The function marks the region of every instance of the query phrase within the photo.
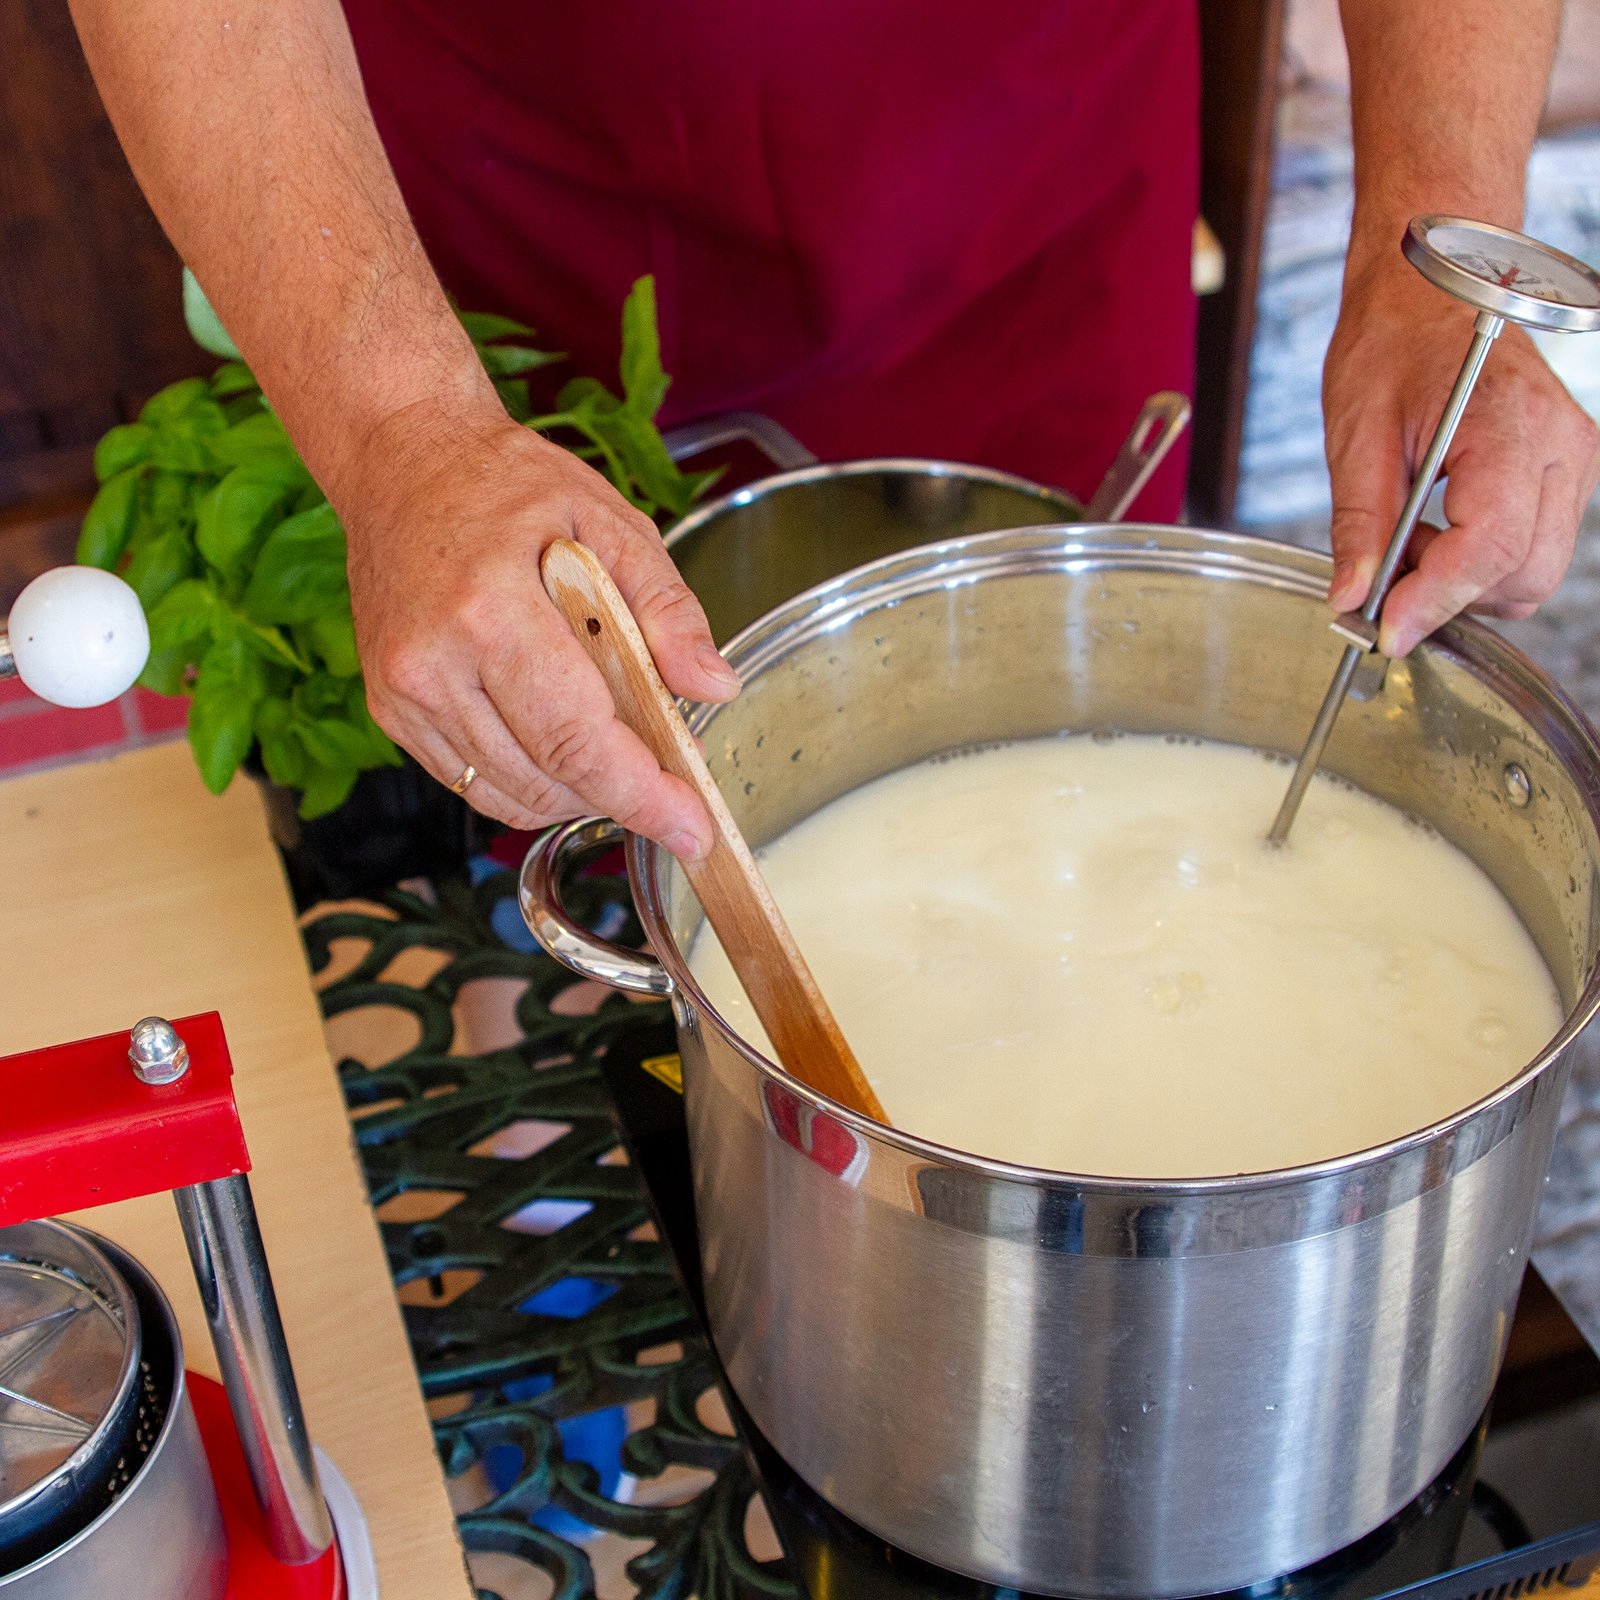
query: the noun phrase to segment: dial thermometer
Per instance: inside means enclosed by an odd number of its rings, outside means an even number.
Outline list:
[[[1347,643],[1268,836],[1274,844],[1286,839],[1362,658],[1376,649],[1379,616],[1386,594],[1441,467],[1490,348],[1508,321],[1552,332],[1585,332],[1600,329],[1600,275],[1581,261],[1519,233],[1488,224],[1436,214],[1412,220],[1401,242],[1404,255],[1430,282],[1478,310],[1473,339],[1361,610],[1337,617],[1329,627]]]

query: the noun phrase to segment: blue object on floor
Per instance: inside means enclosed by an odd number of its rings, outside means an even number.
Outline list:
[[[590,1464],[599,1476],[599,1493],[614,1498],[623,1475],[621,1452],[628,1435],[626,1409],[618,1406],[559,1421],[556,1425],[565,1458]],[[572,1319],[585,1315],[615,1294],[619,1286],[575,1275],[555,1282],[518,1305],[517,1310]],[[510,1488],[525,1467],[520,1448],[504,1445],[488,1448],[481,1459],[486,1474],[496,1494]],[[576,1543],[593,1536],[596,1529],[557,1506],[547,1506],[529,1519],[538,1526]],[[511,1382],[503,1387],[507,1400],[515,1402],[532,1398],[552,1387],[553,1378],[542,1374]]]
[[[523,953],[535,953],[540,949],[526,925],[514,896],[508,895],[496,901],[491,912],[490,923],[495,936],[508,948]],[[475,885],[505,869],[505,864],[488,855],[472,858],[469,864],[470,881]],[[616,938],[626,924],[627,913],[622,906],[611,906],[607,908],[609,914],[595,931],[602,938]]]

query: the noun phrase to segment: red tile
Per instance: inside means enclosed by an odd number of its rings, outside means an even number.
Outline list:
[[[0,770],[6,770],[55,757],[88,751],[100,747],[114,747],[126,741],[126,731],[120,705],[114,702],[104,706],[81,709],[50,707],[34,712],[0,719]]]
[[[189,705],[188,696],[164,696],[142,688],[135,688],[130,697],[137,726],[144,735],[162,734],[186,728]]]

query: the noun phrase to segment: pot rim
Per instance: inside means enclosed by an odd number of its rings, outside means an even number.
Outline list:
[[[1082,517],[1085,505],[1068,491],[996,468],[935,458],[884,456],[833,463],[824,462],[764,476],[690,511],[664,534],[663,541],[668,550],[719,516],[785,489],[819,482],[879,474],[943,478],[958,478],[1016,491],[1060,508],[1066,515]]]
[[[1166,570],[1261,583],[1318,599],[1326,595],[1332,556],[1275,539],[1174,525],[1061,523],[969,535],[884,556],[795,596],[737,634],[723,652],[745,680],[817,635],[912,596],[997,577],[1062,567]],[[644,836],[627,836],[629,883],[647,935],[675,987],[756,1072],[869,1140],[945,1167],[1034,1187],[1070,1186],[1081,1191],[1171,1199],[1274,1189],[1375,1167],[1437,1142],[1514,1099],[1556,1062],[1600,1008],[1600,957],[1552,1039],[1509,1081],[1449,1116],[1405,1135],[1345,1155],[1269,1171],[1189,1178],[1149,1178],[1080,1174],[986,1157],[876,1122],[806,1085],[748,1044],[705,998],[670,930],[657,871],[665,853]],[[1463,615],[1446,624],[1417,649],[1452,661],[1503,695],[1539,732],[1577,782],[1596,832],[1600,834],[1600,735],[1559,685],[1513,645],[1482,623]],[[719,707],[694,706],[688,719],[692,731],[702,734]]]

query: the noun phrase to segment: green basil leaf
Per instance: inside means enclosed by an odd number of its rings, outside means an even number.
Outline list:
[[[264,623],[302,623],[340,604],[348,604],[345,536],[332,507],[325,503],[280,522],[262,544],[244,598],[244,610],[251,620]]]
[[[221,402],[224,416],[230,429],[241,422],[262,414],[266,408],[264,398],[257,392],[234,395]]]
[[[305,645],[322,659],[329,674],[340,679],[351,678],[360,672],[353,619],[347,606],[341,610],[332,610],[312,618],[297,630]]]
[[[213,644],[202,658],[190,706],[189,737],[203,781],[213,793],[223,793],[254,742],[254,713],[266,690],[265,674],[260,662],[236,639]]]
[[[123,576],[136,593],[148,617],[163,597],[180,582],[193,575],[195,564],[193,548],[185,531],[173,529],[152,537],[136,554]]]
[[[202,778],[211,793],[220,794],[225,791],[253,743],[249,705],[218,699],[205,699],[197,692],[191,700],[188,722],[188,737]]]
[[[520,375],[563,360],[563,355],[520,346],[489,346],[480,349],[479,354],[486,371],[493,377],[511,377]]]
[[[596,428],[621,458],[630,475],[647,497],[679,514],[688,508],[688,489],[685,479],[668,454],[660,435],[651,420],[625,408],[611,417],[597,421]]]
[[[299,789],[304,782],[307,769],[306,757],[297,739],[285,734],[257,734],[263,765],[271,781],[288,788]]]
[[[622,404],[604,385],[594,378],[580,377],[570,381],[562,387],[557,396],[557,405],[561,410],[586,415],[606,415],[621,409]]]
[[[161,470],[151,474],[148,481],[147,511],[153,534],[160,535],[188,522],[193,513],[190,477],[177,472]]]
[[[273,782],[297,789],[305,779],[306,759],[302,745],[292,731],[292,709],[288,697],[270,694],[257,705],[253,721],[254,732],[262,753],[262,763]]]
[[[205,438],[222,432],[229,426],[222,406],[211,394],[208,386],[194,398],[175,416],[161,425],[189,438]]]
[[[187,328],[196,343],[213,355],[235,361],[241,359],[239,350],[224,328],[192,272],[185,266],[183,270],[182,287],[183,307]]]
[[[186,692],[185,676],[188,665],[183,651],[160,651],[152,650],[136,682],[143,687],[166,696],[176,696]]]
[[[77,546],[75,560],[80,564],[114,570],[128,544],[137,512],[140,468],[132,465],[107,480],[98,491],[84,519]]]
[[[173,426],[157,430],[151,441],[149,460],[155,466],[174,472],[192,476],[219,476],[222,469],[207,440],[181,431]]]
[[[159,428],[177,419],[195,402],[203,397],[209,398],[209,387],[206,380],[196,377],[181,380],[160,390],[146,402],[139,415],[138,421],[153,428]]]
[[[292,702],[287,695],[269,694],[258,704],[254,718],[254,726],[258,736],[281,735],[288,733],[293,719]]]
[[[187,652],[186,661],[198,660],[199,652],[189,649],[202,639],[210,639],[220,601],[208,581],[201,579],[186,579],[170,589],[150,611],[148,618],[152,649],[165,652]]]
[[[146,425],[135,423],[112,427],[97,443],[94,456],[94,467],[98,481],[103,484],[127,469],[148,460],[154,431]]]
[[[341,713],[345,709],[347,692],[345,683],[324,672],[313,672],[296,685],[293,695],[294,708],[299,719],[310,721]]]
[[[474,312],[458,312],[458,318],[474,342],[484,342],[511,336],[526,337],[536,336],[533,328],[509,318],[490,313]]]
[[[375,722],[367,705],[364,683],[359,677],[346,681],[344,714],[352,726],[360,732],[365,740],[367,754],[363,766],[403,766],[403,758],[398,748]]]
[[[312,664],[296,650],[277,626],[244,623],[246,643],[267,661],[292,669],[297,673],[305,673],[313,670]]]
[[[287,481],[304,482],[310,478],[276,414],[260,409],[232,426],[209,442],[216,459],[228,467],[249,466],[253,468],[278,471]]]
[[[361,732],[347,722],[331,717],[296,719],[294,727],[308,755],[313,761],[330,768],[348,767],[359,771],[367,757],[367,744]]]
[[[273,524],[278,521],[291,491],[278,475],[255,468],[240,467],[229,472],[202,503],[197,520],[195,542],[202,556],[229,579],[242,577]]]
[[[309,820],[332,811],[347,799],[359,774],[355,768],[327,768],[309,762],[302,786],[302,796],[298,811],[303,819]]]
[[[636,279],[624,304],[622,315],[622,344],[620,374],[628,408],[652,419],[660,407],[671,382],[661,365],[656,309],[655,284],[652,276],[646,275]]]
[[[259,386],[249,368],[241,362],[233,361],[224,364],[214,372],[210,384],[211,392],[219,401],[243,394],[259,395]]]

